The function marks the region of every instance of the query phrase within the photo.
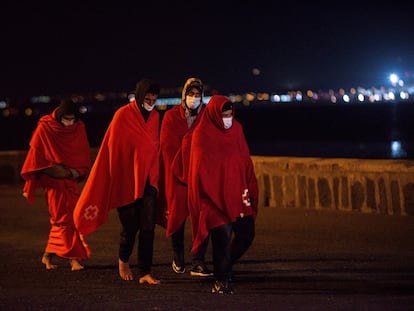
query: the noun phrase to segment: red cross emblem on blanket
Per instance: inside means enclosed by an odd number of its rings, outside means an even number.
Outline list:
[[[250,197],[248,189],[245,189],[242,194],[242,201],[244,205],[245,203],[245,206],[249,207],[251,206]]]
[[[92,206],[92,204],[85,209],[84,215],[85,219],[90,220],[92,220],[96,218],[98,214],[98,209],[96,205]]]

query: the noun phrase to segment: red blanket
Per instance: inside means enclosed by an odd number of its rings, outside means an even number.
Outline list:
[[[190,151],[191,136],[194,129],[197,125],[205,108],[203,107],[189,130],[184,110],[182,105],[177,105],[165,113],[161,127],[160,142],[162,157],[161,173],[163,182],[161,187],[162,189],[161,195],[166,197],[162,201],[166,203],[167,217],[168,219],[166,231],[166,236],[169,237],[179,229],[189,215],[187,204],[187,181]]]
[[[55,112],[40,119],[31,139],[30,148],[21,171],[21,175],[25,180],[24,195],[30,203],[34,202],[36,187],[42,187],[46,196],[51,227],[47,244],[45,251],[68,259],[81,259],[89,257],[90,251],[83,238],[75,228],[73,217],[74,208],[79,197],[80,191],[77,180],[72,178],[62,179],[51,178],[45,174],[40,174],[40,170],[59,164],[75,169],[82,177],[86,175],[90,166],[90,150],[84,123],[79,120],[73,125],[65,127],[54,118]]]
[[[82,234],[90,234],[107,221],[109,211],[133,202],[143,195],[147,178],[149,177],[150,184],[158,189],[159,167],[159,113],[153,109],[146,123],[135,101],[134,101],[117,110],[106,132],[96,158],[75,209],[74,217],[76,226]]]
[[[251,160],[248,146],[246,142],[241,124],[233,118],[233,124],[230,129],[224,130],[221,114],[222,106],[229,100],[223,96],[213,96],[208,104],[199,125],[194,131],[192,139],[188,186],[190,215],[192,221],[193,235],[193,252],[197,252],[198,248],[207,236],[210,229],[228,223],[234,222],[237,217],[252,215],[256,217],[258,209],[258,188],[252,160]]]

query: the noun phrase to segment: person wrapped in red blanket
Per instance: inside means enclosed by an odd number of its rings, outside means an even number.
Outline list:
[[[75,103],[69,100],[65,100],[51,113],[40,118],[31,138],[30,147],[22,167],[21,175],[25,181],[23,192],[24,197],[32,204],[35,200],[36,188],[43,187],[50,216],[51,227],[48,240],[42,260],[48,270],[58,268],[52,261],[53,255],[69,259],[73,271],[85,268],[78,262],[90,256],[90,251],[82,236],[75,227],[73,217],[74,209],[80,194],[80,189],[78,183],[84,179],[88,172],[91,164],[90,148],[84,123],[79,119],[79,111]]]
[[[161,201],[166,203],[167,217],[166,236],[171,238],[173,251],[172,268],[175,273],[185,273],[184,239],[185,225],[189,214],[187,202],[187,180],[191,139],[192,133],[198,124],[204,111],[203,95],[204,87],[202,81],[197,78],[189,78],[185,83],[182,92],[182,97],[181,104],[175,106],[166,112],[162,122],[160,136],[160,143],[162,159],[161,174],[161,180],[164,181],[161,194],[165,199]],[[196,276],[207,277],[213,274],[207,267],[205,263],[205,256],[208,245],[208,237],[198,253],[192,255],[192,267],[190,271],[190,276]]]
[[[117,110],[105,134],[96,158],[75,209],[74,215],[76,228],[83,234],[87,235],[93,232],[107,221],[109,212],[116,208],[122,227],[120,237],[118,266],[120,277],[124,280],[131,281],[133,277],[129,264],[129,260],[138,234],[138,257],[139,283],[157,284],[161,282],[152,277],[151,273],[156,215],[156,204],[158,188],[159,170],[159,137],[160,117],[158,111],[154,109],[160,90],[159,85],[150,79],[142,79],[136,84],[135,99]]]
[[[251,245],[255,234],[255,221],[258,210],[258,186],[253,164],[242,126],[234,117],[234,105],[227,97],[214,94],[208,103],[199,125],[194,131],[192,138],[188,184],[190,217],[192,222],[193,252],[196,252],[203,243],[206,237],[210,234],[213,248],[213,261],[215,282],[211,293],[232,294],[233,290],[230,283],[232,279],[232,267]]]

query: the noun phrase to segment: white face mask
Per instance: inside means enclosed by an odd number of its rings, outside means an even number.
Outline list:
[[[186,96],[186,104],[188,108],[193,109],[197,109],[201,103],[201,98],[198,97]]]
[[[75,119],[67,119],[63,118],[62,117],[61,122],[64,126],[70,126],[74,124],[75,123]]]
[[[143,104],[143,108],[148,111],[150,112],[154,109],[155,105],[156,104],[151,105],[146,103],[145,101]]]
[[[233,117],[227,117],[225,118],[221,118],[223,119],[224,127],[225,129],[229,129],[232,125],[232,121]]]

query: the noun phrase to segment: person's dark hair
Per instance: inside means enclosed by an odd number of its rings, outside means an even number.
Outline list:
[[[222,112],[229,110],[233,110],[233,103],[232,103],[229,101],[228,101],[223,105],[222,110]]]
[[[145,95],[145,94],[150,93],[150,94],[159,95],[160,91],[160,87],[159,84],[154,81],[150,79],[145,78],[137,82],[135,92],[135,99],[139,107],[142,103],[143,103]]]
[[[79,108],[78,106],[73,100],[69,99],[66,99],[62,100],[56,111],[55,115],[56,121],[57,119],[60,123],[62,118],[65,115],[69,115],[73,114],[75,116],[75,120],[76,122],[79,118]]]

